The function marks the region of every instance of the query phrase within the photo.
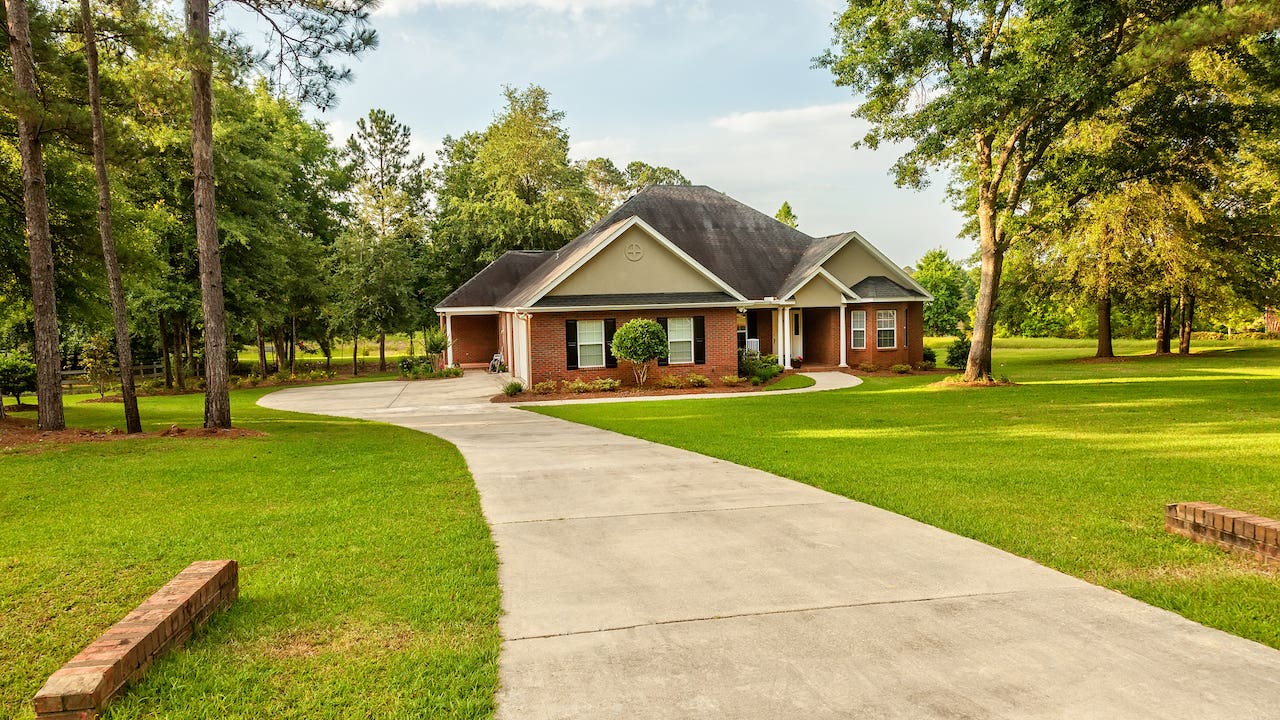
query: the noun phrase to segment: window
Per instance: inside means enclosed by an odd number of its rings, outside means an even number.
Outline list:
[[[866,311],[859,310],[851,312],[851,326],[850,341],[852,349],[866,349]]]
[[[749,338],[749,328],[747,316],[741,313],[737,315],[737,345],[740,350],[747,346],[747,341]]]
[[[669,346],[669,353],[668,360],[669,364],[692,364],[694,360],[694,323],[691,317],[683,318],[669,318],[667,331]]]
[[[605,368],[605,341],[604,320],[583,320],[577,322],[578,352],[578,368]]]
[[[879,310],[876,315],[877,319],[876,325],[877,333],[877,349],[891,349],[896,348],[896,310]]]

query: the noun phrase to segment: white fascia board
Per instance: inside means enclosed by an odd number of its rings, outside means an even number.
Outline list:
[[[589,306],[526,308],[520,308],[521,312],[538,313],[573,312],[627,310],[644,310],[648,309],[657,310],[692,308],[710,308],[743,307],[743,303],[735,302],[701,303],[676,303],[667,305],[657,304],[628,305]]]
[[[507,311],[507,309],[496,307],[468,307],[446,308],[438,307],[434,309],[437,314],[456,315],[476,315],[495,314],[500,312]]]
[[[842,297],[847,298],[851,297],[856,298],[860,297],[853,290],[842,283],[824,268],[819,265],[813,272],[789,292],[781,296],[789,299],[789,302],[794,302],[792,299],[797,291],[798,292],[814,279],[818,277],[823,277],[830,284],[841,293]]]
[[[857,300],[849,301],[846,304],[870,304],[881,303],[904,302],[922,302],[933,299],[932,297],[926,298],[912,296],[910,297],[897,297],[875,298],[861,298]]]
[[[530,306],[534,305],[607,247],[615,240],[632,227],[639,227],[662,245],[675,254],[690,266],[725,292],[741,302],[747,302],[746,298],[687,254],[638,216],[631,216],[598,242],[590,251],[542,288],[526,304]]]

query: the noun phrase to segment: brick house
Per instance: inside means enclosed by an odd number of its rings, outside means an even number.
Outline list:
[[[509,251],[449,295],[435,308],[451,341],[449,363],[485,365],[499,353],[513,376],[531,384],[546,380],[613,378],[630,381],[631,370],[612,356],[609,346],[615,329],[634,317],[655,319],[668,331],[669,355],[659,372],[699,373],[713,378],[736,373],[738,349],[749,346],[778,356],[779,365],[790,369],[798,361],[811,366],[918,364],[923,360],[923,303],[932,299],[919,284],[854,231],[815,239],[706,186],[652,186],[636,194],[559,251]]]

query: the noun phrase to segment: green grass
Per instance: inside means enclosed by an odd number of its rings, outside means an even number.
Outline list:
[[[813,378],[802,375],[788,375],[773,384],[762,388],[766,391],[786,390],[806,388],[815,385],[816,382]]]
[[[1106,363],[1079,362],[1093,352],[1088,341],[1018,341],[997,343],[995,373],[1009,375],[1017,387],[931,388],[939,376],[869,377],[861,387],[825,393],[727,399],[538,408],[533,411],[610,429],[777,473],[965,535],[1224,630],[1280,648],[1280,570],[1167,534],[1162,527],[1166,502],[1201,500],[1280,519],[1280,344],[1261,342],[1196,342],[1200,355]],[[1118,352],[1150,352],[1150,343],[1119,342]]]
[[[30,717],[30,699],[48,675],[193,560],[235,558],[241,563],[241,599],[228,611],[217,616],[185,649],[164,659],[106,715],[110,718],[326,718],[377,717],[490,718],[497,678],[499,596],[494,548],[465,461],[451,444],[425,434],[385,425],[272,411],[253,405],[264,389],[233,392],[236,425],[268,434],[244,439],[142,439],[55,446],[2,453],[0,483],[0,716]],[[140,407],[148,428],[200,425],[201,396],[147,397]],[[121,424],[119,405],[80,404],[68,401],[68,424],[101,429]]]

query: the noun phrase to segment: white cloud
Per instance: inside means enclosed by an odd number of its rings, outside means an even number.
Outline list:
[[[838,103],[777,110],[755,111],[734,113],[711,120],[712,127],[742,133],[754,133],[811,127],[818,125],[826,127],[839,123],[847,127],[852,125],[851,114],[854,108],[853,103]]]
[[[479,8],[493,10],[507,10],[526,9],[547,11],[558,13],[581,14],[585,12],[599,10],[615,10],[639,6],[652,6],[655,0],[387,0],[376,10],[377,14],[390,15],[397,15],[411,12],[423,7],[448,8]]]

